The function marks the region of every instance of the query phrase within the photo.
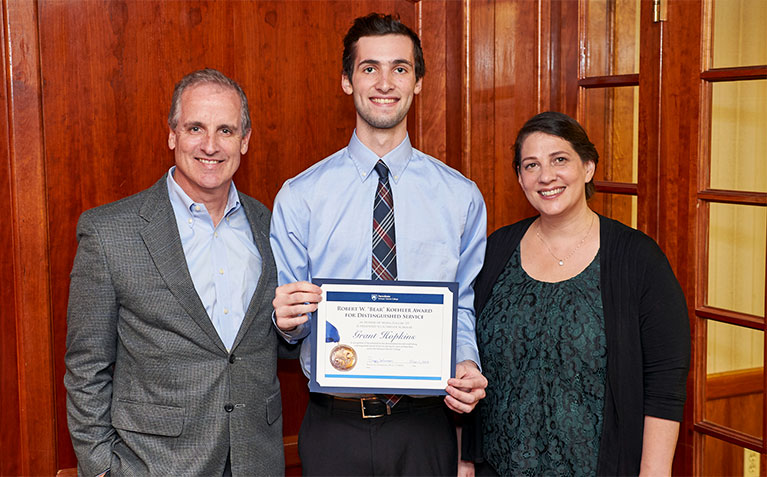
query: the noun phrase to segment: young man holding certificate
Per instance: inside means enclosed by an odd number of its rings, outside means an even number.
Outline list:
[[[271,239],[278,271],[279,286],[274,297],[275,324],[287,342],[302,341],[301,356],[304,373],[311,378],[313,343],[333,344],[329,361],[323,356],[323,366],[332,365],[338,375],[364,367],[345,330],[324,320],[320,329],[309,317],[321,301],[322,291],[312,279],[383,280],[379,293],[368,294],[373,303],[352,303],[334,310],[379,324],[392,317],[400,320],[396,330],[373,329],[354,331],[354,339],[408,340],[418,336],[416,321],[433,315],[433,293],[398,293],[392,281],[442,283],[457,282],[454,297],[457,310],[453,333],[455,345],[449,354],[455,364],[455,378],[445,379],[444,397],[414,397],[418,392],[390,395],[332,391],[312,393],[299,436],[299,451],[305,475],[456,475],[457,465],[456,437],[448,409],[461,413],[470,412],[484,395],[487,382],[480,370],[475,334],[472,284],[482,265],[486,241],[486,212],[483,199],[475,184],[441,162],[411,147],[407,131],[407,114],[415,95],[420,92],[425,69],[419,37],[391,15],[372,14],[356,19],[344,40],[342,90],[353,98],[356,110],[356,128],[348,146],[285,182],[275,201],[271,227]],[[417,297],[404,306],[382,307],[381,303],[401,296]],[[406,356],[409,346],[397,348],[401,357],[419,365],[418,356]],[[383,358],[366,360],[385,367],[389,362]]]

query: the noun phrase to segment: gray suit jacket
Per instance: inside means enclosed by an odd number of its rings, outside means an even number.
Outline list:
[[[240,193],[240,200],[251,225],[254,239],[264,263],[261,276],[230,354],[225,348],[196,293],[186,262],[164,176],[152,187],[133,196],[82,213],[77,230],[79,245],[71,275],[68,320],[65,385],[67,389],[68,423],[81,474],[93,476],[110,469],[111,475],[221,475],[230,452],[233,475],[272,475],[284,473],[280,387],[276,374],[278,340],[271,321],[272,299],[276,281],[276,271],[268,238],[270,213],[261,203]]]

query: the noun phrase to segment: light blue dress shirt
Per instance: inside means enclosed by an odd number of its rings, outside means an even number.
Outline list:
[[[224,217],[216,227],[204,204],[194,202],[174,180],[175,165],[168,171],[167,180],[170,201],[173,208],[188,268],[197,293],[201,300],[210,319],[227,349],[231,350],[261,275],[262,259],[253,239],[252,230],[233,182],[230,187]]]
[[[482,195],[474,183],[443,163],[413,148],[407,136],[402,143],[382,158],[390,171],[390,180],[394,201],[398,279],[414,281],[456,281],[459,286],[456,363],[468,359],[480,364],[476,343],[472,285],[483,263],[486,243],[486,210]],[[379,158],[358,140],[355,131],[348,146],[285,182],[275,200],[270,235],[280,285],[303,280],[311,281],[315,277],[345,279],[371,279],[373,202],[379,179],[374,167]],[[280,333],[291,343],[308,336],[311,328],[308,322],[287,333]],[[311,340],[305,339],[301,347],[301,358],[304,374],[310,375]]]

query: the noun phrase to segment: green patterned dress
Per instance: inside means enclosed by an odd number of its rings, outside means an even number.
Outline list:
[[[489,384],[482,404],[483,452],[487,460],[500,475],[546,476],[551,475],[595,475],[602,425],[607,363],[607,353],[600,285],[599,255],[578,275],[565,281],[555,283],[541,282],[529,277],[520,265],[520,254],[518,246],[494,286],[492,294],[476,323],[482,365]]]

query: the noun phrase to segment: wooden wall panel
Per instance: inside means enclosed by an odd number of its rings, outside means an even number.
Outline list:
[[[461,73],[461,30],[462,4],[456,1],[444,0],[424,0],[415,4],[417,33],[421,39],[427,71],[423,81],[423,88],[415,103],[415,124],[410,128],[419,149],[443,161],[455,169],[462,170],[461,157]]]
[[[44,138],[42,128],[41,90],[37,14],[35,3],[22,0],[8,0],[3,3],[7,39],[6,48],[7,136],[10,161],[9,174],[11,197],[7,205],[13,248],[12,285],[14,289],[16,364],[18,379],[19,418],[16,438],[19,443],[19,469],[23,475],[49,474],[55,471],[55,418],[54,405],[55,387],[51,348],[49,261],[48,222],[45,185]]]
[[[579,52],[578,21],[578,1],[552,1],[550,5],[550,62],[551,84],[549,107],[576,118],[577,114],[578,86],[576,79],[578,78]]]
[[[5,247],[0,247],[0,280],[7,285],[0,288],[0,343],[0,450],[0,475],[19,475],[21,471],[21,443],[18,437],[20,433],[19,380],[16,343],[17,342],[15,286],[6,286],[15,282],[16,272],[14,257],[17,244],[13,233]],[[7,77],[6,61],[0,63],[0,73],[5,82],[0,90],[0,136],[0,203],[10,204],[13,196],[11,186],[11,157],[9,148],[10,136],[8,128],[10,111],[6,91],[11,88],[11,78]],[[0,33],[0,51],[3,59],[7,58],[6,49],[6,28],[1,28]]]
[[[520,188],[513,167],[513,146],[516,134],[525,121],[540,111],[557,106],[550,104],[550,90],[549,5],[547,1],[506,0],[493,2],[483,1],[471,2],[469,12],[468,58],[469,66],[466,107],[467,113],[465,159],[470,168],[470,177],[478,183],[488,206],[488,232],[492,231],[502,226],[535,214]]]

